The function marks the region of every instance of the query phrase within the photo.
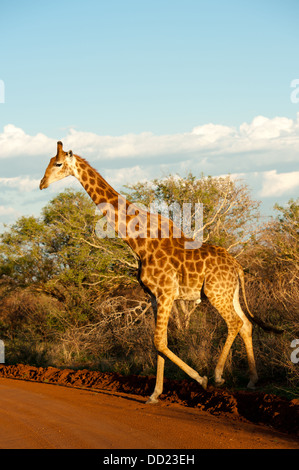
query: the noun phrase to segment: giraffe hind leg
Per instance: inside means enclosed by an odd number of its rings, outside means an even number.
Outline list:
[[[235,291],[234,296],[233,302],[236,313],[239,315],[243,322],[243,326],[241,328],[239,333],[242,338],[245,345],[247,356],[249,368],[249,372],[250,380],[247,386],[249,388],[254,389],[255,385],[258,380],[258,376],[257,374],[255,361],[252,340],[252,324],[246,316],[243,311],[240,305],[239,298],[239,283],[238,283]]]
[[[227,325],[228,331],[226,340],[217,363],[215,370],[215,382],[217,386],[221,386],[225,381],[222,376],[225,365],[229,352],[234,341],[237,335],[241,329],[243,325],[243,321],[240,317],[236,312],[233,303],[233,291],[224,293],[222,295],[218,294],[214,294],[211,285],[210,287],[206,286],[205,292],[210,302],[214,306],[225,321]]]
[[[254,388],[258,379],[253,351],[252,338],[252,325],[242,310],[239,300],[239,283],[237,281],[232,297],[228,292],[226,295],[214,297],[212,295],[208,296],[211,303],[216,308],[227,324],[228,330],[227,338],[217,363],[215,370],[215,379],[216,385],[222,385],[224,382],[222,375],[226,360],[234,340],[238,333],[240,333],[245,345],[249,366],[250,380],[247,386],[249,388]]]
[[[224,368],[229,352],[234,341],[236,337],[242,326],[242,320],[236,316],[231,320],[226,320],[228,328],[228,332],[227,337],[216,366],[215,371],[215,383],[219,386],[223,384],[224,380],[222,376]]]

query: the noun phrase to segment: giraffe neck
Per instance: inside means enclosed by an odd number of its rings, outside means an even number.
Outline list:
[[[76,155],[73,156],[76,158],[76,168],[75,175],[79,181],[96,205],[104,203],[109,203],[113,205],[117,204],[118,197],[122,197],[117,191],[112,188],[104,178],[93,168],[90,165],[86,160]],[[117,210],[117,207],[114,208]]]
[[[76,167],[74,174],[99,209],[105,216],[107,222],[117,235],[124,239],[138,256],[140,249],[147,234],[143,234],[142,240],[139,238],[130,236],[130,232],[128,229],[130,223],[136,216],[136,212],[142,212],[133,204],[128,201],[113,188],[109,184],[86,160],[76,155],[73,156],[76,158]]]
[[[161,215],[153,215],[146,211],[141,209],[134,204],[128,201],[113,188],[109,184],[86,160],[74,154],[76,161],[74,175],[80,182],[91,198],[106,218],[107,222],[117,235],[124,239],[137,255],[142,259],[145,252],[145,242],[151,238],[161,242],[166,237],[171,244],[179,245],[183,242],[190,239],[186,238],[182,231],[176,227],[171,220],[163,218]],[[176,235],[174,235],[174,227],[176,231]]]

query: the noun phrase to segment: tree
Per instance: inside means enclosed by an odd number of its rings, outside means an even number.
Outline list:
[[[19,360],[22,353],[24,360],[37,361],[45,357],[44,352],[49,349],[48,342],[58,343],[65,353],[75,342],[66,345],[64,338],[70,338],[71,332],[76,334],[93,322],[99,322],[100,303],[107,297],[117,295],[128,287],[136,285],[136,261],[128,248],[121,239],[102,239],[97,237],[96,226],[99,217],[96,213],[94,204],[84,193],[71,190],[67,190],[58,195],[44,207],[40,217],[21,217],[0,236],[0,297],[1,301],[0,314],[0,329],[1,337],[9,342],[7,348],[7,357]]]
[[[292,282],[299,279],[298,273],[299,271],[299,198],[295,201],[292,199],[288,201],[287,205],[283,207],[276,204],[275,209],[281,213],[270,223],[267,231],[270,233],[271,245],[276,255],[277,261],[283,265],[285,270],[290,274]]]
[[[203,226],[199,229],[203,231],[203,241],[222,246],[235,253],[239,252],[242,246],[248,243],[252,235],[256,230],[256,226],[259,216],[258,208],[260,203],[251,199],[248,186],[239,180],[233,180],[230,176],[222,177],[202,176],[198,179],[191,172],[185,177],[171,175],[162,179],[155,179],[150,182],[131,185],[126,186],[129,191],[126,196],[135,203],[141,203],[148,207],[155,205],[158,210],[163,210],[163,204],[170,206],[175,203],[182,205],[190,202],[192,206],[192,217],[194,222],[196,203],[203,203]]]
[[[96,226],[99,217],[95,212],[94,204],[84,193],[67,190],[58,195],[43,208],[41,217],[21,217],[0,238],[0,274],[3,279],[12,282],[20,287],[31,286],[39,286],[45,289],[62,284],[66,286],[72,283],[78,287],[87,286],[96,295],[100,294],[101,289],[116,289],[118,285],[128,283],[136,266],[135,260],[130,250],[121,239],[102,239],[97,237]]]
[[[278,213],[276,217],[271,217],[270,221],[262,227],[256,239],[256,242],[252,244],[247,253],[248,264],[251,272],[272,286],[272,297],[284,305],[284,310],[298,316],[299,282],[299,198],[295,201],[291,199],[284,207],[277,205],[273,206]]]
[[[63,269],[63,277],[83,285],[95,288],[99,294],[97,287],[106,289],[118,287],[118,281],[122,284],[122,279],[127,281],[136,267],[135,260],[129,247],[120,239],[99,238],[96,229],[100,217],[96,212],[94,204],[85,193],[68,190],[56,196],[43,210],[43,219],[47,227],[47,237],[51,255],[57,257],[57,262]]]
[[[48,255],[44,248],[45,224],[41,221],[31,215],[30,217],[20,217],[15,224],[13,224],[9,231],[1,234],[0,259],[0,276],[5,279],[11,281],[20,286],[24,286],[46,281],[55,268],[53,261]]]
[[[264,338],[260,345],[261,355],[270,357],[268,365],[273,374],[284,376],[288,383],[298,391],[299,375],[298,366],[290,361],[290,346],[292,342],[299,334],[299,247],[299,199],[289,201],[285,206],[275,205],[276,215],[271,217],[267,224],[263,225],[254,242],[249,246],[244,254],[243,265],[247,266],[249,272],[246,285],[247,299],[252,311],[261,313],[263,318],[267,322],[282,326],[285,332],[281,337]]]

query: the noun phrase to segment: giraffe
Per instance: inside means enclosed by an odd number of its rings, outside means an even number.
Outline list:
[[[201,376],[168,348],[167,337],[167,326],[173,303],[177,299],[200,301],[202,290],[226,322],[227,328],[227,336],[215,369],[215,385],[221,385],[225,382],[222,376],[227,357],[234,340],[239,332],[244,342],[249,366],[249,388],[254,388],[258,379],[252,343],[252,321],[258,323],[265,329],[280,332],[274,327],[265,324],[253,316],[248,307],[245,294],[244,275],[241,265],[224,248],[206,244],[196,248],[185,248],[192,240],[179,230],[168,218],[168,232],[164,233],[165,218],[158,214],[155,220],[156,224],[149,224],[151,214],[141,209],[128,201],[109,185],[107,181],[83,158],[70,151],[65,152],[61,140],[57,144],[57,153],[50,161],[40,184],[40,190],[45,189],[52,183],[70,175],[76,177],[92,199],[106,217],[108,222],[131,248],[137,257],[139,266],[137,277],[140,284],[150,296],[155,316],[154,344],[157,351],[157,368],[155,389],[146,403],[156,403],[163,390],[164,364],[166,358],[172,361],[206,390],[208,381],[207,376]],[[241,284],[245,305],[248,312],[244,314],[239,301],[239,284]],[[138,214],[138,229],[136,237],[136,214]]]

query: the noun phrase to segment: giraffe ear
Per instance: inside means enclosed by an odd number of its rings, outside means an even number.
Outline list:
[[[70,157],[73,157],[73,153],[71,149],[68,153],[69,158]]]

